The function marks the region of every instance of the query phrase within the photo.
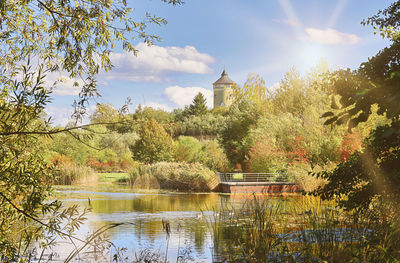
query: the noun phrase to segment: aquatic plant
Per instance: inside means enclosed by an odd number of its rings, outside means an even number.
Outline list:
[[[130,184],[132,187],[144,189],[159,189],[157,188],[184,191],[203,191],[208,192],[218,185],[218,178],[215,173],[206,167],[198,163],[193,163],[191,164],[182,162],[178,163],[161,162],[159,163],[144,165],[146,164],[140,165],[130,171]]]

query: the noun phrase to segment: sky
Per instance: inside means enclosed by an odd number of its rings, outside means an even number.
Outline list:
[[[101,96],[93,101],[89,107],[92,112],[97,103],[110,103],[120,108],[129,96],[132,100],[129,111],[133,112],[139,104],[169,111],[189,105],[196,94],[201,91],[205,96],[209,107],[212,108],[212,83],[216,81],[225,67],[230,78],[240,85],[244,84],[249,73],[259,74],[269,87],[276,87],[287,71],[293,67],[305,75],[321,58],[327,61],[331,69],[342,68],[355,69],[363,62],[390,43],[375,34],[373,27],[360,25],[360,22],[388,6],[394,1],[382,0],[220,0],[185,0],[185,4],[178,6],[168,5],[159,0],[128,0],[128,6],[135,8],[133,15],[139,19],[147,12],[165,18],[169,23],[165,26],[149,26],[148,31],[159,36],[163,39],[150,47],[139,40],[132,42],[139,51],[137,56],[125,52],[118,48],[110,55],[114,68],[106,73],[100,73],[98,77]],[[72,112],[72,104],[79,91],[70,79],[64,79],[63,83],[54,91],[53,100],[46,110],[53,119],[54,124],[66,124]],[[49,76],[53,81],[59,76]]]

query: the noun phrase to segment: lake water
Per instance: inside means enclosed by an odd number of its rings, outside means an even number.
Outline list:
[[[105,225],[113,223],[128,223],[112,229],[107,232],[108,237],[118,247],[123,247],[127,249],[123,254],[133,258],[145,249],[162,254],[166,253],[170,262],[176,262],[178,255],[182,255],[186,252],[198,262],[212,262],[214,245],[212,235],[212,223],[215,211],[219,211],[224,206],[240,206],[251,195],[234,195],[211,193],[198,194],[186,193],[136,193],[126,187],[104,187],[82,188],[74,187],[57,189],[57,197],[67,205],[77,204],[81,207],[91,207],[87,222],[80,228],[77,234],[81,239]],[[59,258],[65,258],[74,247],[67,242],[56,248]],[[171,229],[169,237],[163,227],[167,221]],[[271,198],[282,200],[282,198],[276,196]]]

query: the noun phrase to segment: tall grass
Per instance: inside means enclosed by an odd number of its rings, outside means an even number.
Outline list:
[[[97,176],[92,168],[86,166],[82,166],[72,163],[62,163],[57,165],[55,169],[55,179],[54,184],[61,185],[83,184],[87,185],[92,184],[97,184],[98,180],[98,176]]]
[[[395,216],[383,218],[375,211],[366,211],[362,213],[347,213],[334,207],[334,203],[325,203],[315,198],[306,198],[299,202],[293,202],[289,205],[283,203],[273,203],[268,199],[256,196],[247,201],[242,208],[219,211],[217,218],[212,223],[212,227],[214,239],[214,254],[218,256],[218,260],[224,262],[400,262],[400,223],[399,216]]]
[[[130,171],[130,185],[135,188],[154,189],[159,189],[157,188],[183,191],[210,191],[218,185],[218,176],[212,171],[206,167],[198,163],[187,163],[181,162],[179,163],[162,162],[158,163],[146,165],[142,164]]]

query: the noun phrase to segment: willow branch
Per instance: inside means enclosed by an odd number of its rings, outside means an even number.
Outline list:
[[[60,129],[45,131],[20,131],[4,132],[0,132],[0,136],[20,135],[51,135],[74,130],[80,129],[84,129],[88,127],[99,125],[107,125],[122,124],[127,122],[121,121],[119,122],[105,122],[89,124],[71,127],[69,128]]]

